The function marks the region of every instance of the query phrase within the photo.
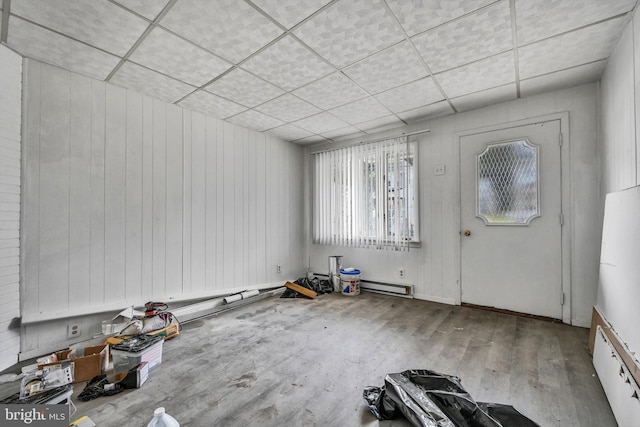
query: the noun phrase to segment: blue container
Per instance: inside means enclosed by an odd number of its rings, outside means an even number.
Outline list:
[[[356,269],[350,270],[340,269],[340,274],[342,294],[349,296],[354,296],[359,295],[360,291],[360,270]]]

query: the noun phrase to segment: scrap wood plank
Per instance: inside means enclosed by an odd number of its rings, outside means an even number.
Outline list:
[[[285,285],[286,287],[296,292],[313,299],[317,297],[317,293],[314,291],[301,286],[291,282],[286,281]]]

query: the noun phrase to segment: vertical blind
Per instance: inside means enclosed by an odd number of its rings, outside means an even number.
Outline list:
[[[314,194],[313,237],[314,243],[367,248],[407,250],[411,239],[409,229],[409,171],[410,157],[408,136],[321,152],[314,154]]]

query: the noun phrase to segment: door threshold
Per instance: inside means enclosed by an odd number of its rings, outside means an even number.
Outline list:
[[[489,311],[521,317],[545,321],[553,323],[563,323],[562,319],[558,319],[550,317],[536,315],[503,309],[489,306],[485,306],[467,303],[461,303],[461,306]]]

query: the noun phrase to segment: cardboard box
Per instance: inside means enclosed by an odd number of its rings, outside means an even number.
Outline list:
[[[98,346],[91,346],[84,348],[84,355],[80,357],[74,357],[73,350],[69,349],[55,353],[58,361],[69,360],[74,363],[74,383],[89,381],[96,376],[101,375],[106,369],[109,363],[109,347],[106,343]],[[45,366],[55,365],[61,362],[55,362],[53,363],[39,365],[37,369],[41,369]]]

